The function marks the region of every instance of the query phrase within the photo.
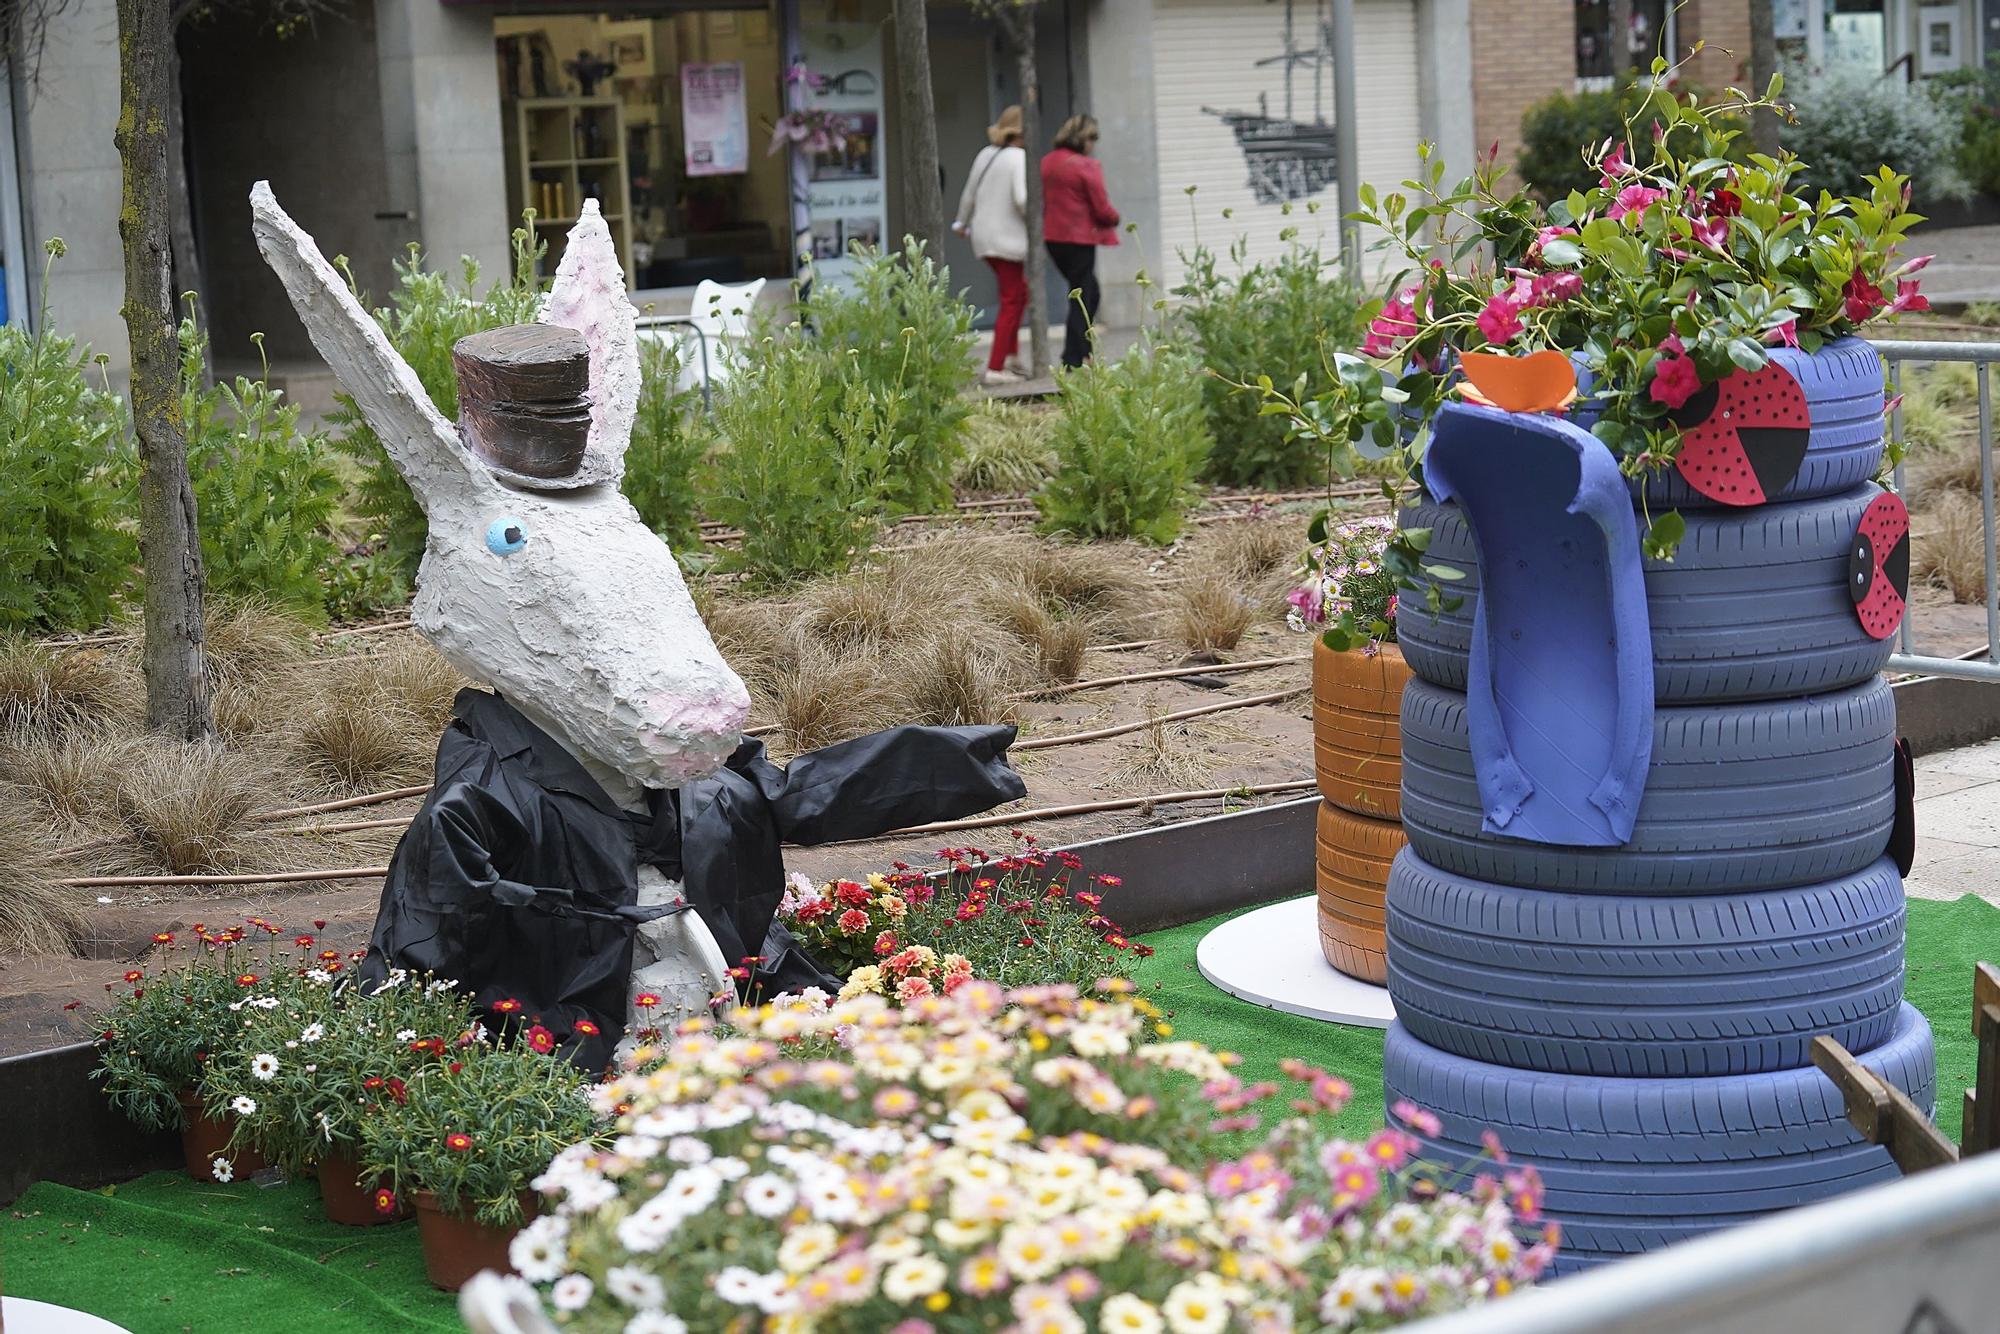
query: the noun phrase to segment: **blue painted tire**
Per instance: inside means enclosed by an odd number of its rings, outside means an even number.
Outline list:
[[[1631,840],[1621,847],[1589,848],[1524,842],[1481,831],[1483,814],[1468,737],[1464,694],[1412,679],[1402,699],[1402,817],[1411,846],[1428,863],[1444,871],[1505,886],[1598,893],[1693,894],[1744,893],[1852,876],[1884,854],[1894,815],[1893,754],[1896,706],[1886,681],[1879,678],[1846,691],[1797,699],[1656,709],[1651,763]]]
[[[1655,695],[1660,703],[1721,702],[1783,697],[1842,689],[1865,681],[1882,671],[1894,642],[1870,638],[1863,629],[1848,590],[1850,548],[1863,512],[1881,490],[1867,482],[1836,496],[1750,508],[1689,511],[1685,538],[1672,562],[1643,561],[1653,646]],[[1470,526],[1458,505],[1427,502],[1404,510],[1400,525],[1432,532],[1425,560],[1460,570],[1467,577],[1440,587],[1461,603],[1434,615],[1414,596],[1399,603],[1398,643],[1413,672],[1433,684],[1463,691],[1479,586],[1478,554]]]
[[[1454,1174],[1477,1164],[1483,1130],[1492,1129],[1512,1161],[1535,1165],[1547,1188],[1546,1213],[1563,1225],[1558,1273],[1646,1251],[1900,1176],[1885,1149],[1863,1142],[1846,1120],[1841,1096],[1828,1079],[1812,1067],[1734,1076],[1690,1078],[1615,1078],[1512,1070],[1468,1060],[1422,1043],[1399,1023],[1389,1028],[1384,1047],[1384,1082],[1387,1101],[1406,1099],[1440,1117],[1442,1134],[1424,1138],[1422,1157]],[[1930,1028],[1915,1008],[1903,1005],[1890,1038],[1858,1058],[1929,1113],[1935,1101],[1935,1064]]]
[[[1839,494],[1875,477],[1884,450],[1884,380],[1880,357],[1866,340],[1850,336],[1827,342],[1816,354],[1783,347],[1772,350],[1771,359],[1791,372],[1804,390],[1812,421],[1807,451],[1794,480],[1767,499],[1773,503]],[[1671,465],[1631,483],[1633,495],[1654,509],[1711,509],[1719,506],[1690,487]],[[1587,372],[1579,372],[1579,399],[1572,418],[1587,430],[1598,417],[1596,406],[1589,401],[1590,379]]]
[[[1406,849],[1394,862],[1387,886],[1388,988],[1404,1028],[1434,1048],[1495,1065],[1572,1074],[1658,1077],[1747,1074],[1809,1065],[1812,1038],[1827,1033],[1850,1050],[1866,1050],[1887,1041],[1895,1025],[1903,984],[1904,899],[1901,878],[1886,857],[1851,877],[1793,889],[1721,896],[1578,895],[1511,888],[1440,872]]]

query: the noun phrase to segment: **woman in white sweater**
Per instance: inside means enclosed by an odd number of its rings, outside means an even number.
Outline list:
[[[1014,383],[1023,379],[1017,356],[1020,327],[1028,297],[1024,268],[1028,245],[1026,210],[1026,161],[1022,141],[1022,114],[1019,105],[1007,107],[987,132],[990,143],[975,159],[958,206],[953,232],[969,238],[975,253],[994,270],[999,290],[999,306],[990,361],[983,377],[986,384]]]

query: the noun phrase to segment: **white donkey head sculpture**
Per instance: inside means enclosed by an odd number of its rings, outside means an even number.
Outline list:
[[[590,419],[583,465],[567,480],[539,481],[492,468],[472,451],[322,254],[260,181],[251,195],[256,238],[319,350],[413,490],[429,521],[413,623],[460,671],[495,688],[572,752],[621,801],[631,802],[637,787],[676,787],[716,770],[737,745],[749,705],[745,688],[714,648],[667,544],[645,526],[618,488],[640,386],[634,319],[613,241],[593,201],[571,234],[540,320],[582,334],[589,353]]]

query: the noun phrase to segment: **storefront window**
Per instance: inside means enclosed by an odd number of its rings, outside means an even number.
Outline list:
[[[510,210],[535,209],[551,272],[584,199],[598,200],[636,291],[685,288],[707,279],[728,283],[791,275],[788,155],[766,151],[783,106],[784,47],[775,10],[735,7],[637,19],[596,14],[513,17],[495,19]]]
[[[1575,60],[1579,88],[1610,87],[1621,72],[1646,69],[1656,55],[1674,56],[1674,15],[1670,0],[1633,0],[1615,5],[1611,0],[1575,0]],[[1623,15],[1623,32],[1614,31]]]
[[[1825,59],[1828,64],[1878,72],[1886,68],[1888,59],[1884,0],[1825,0]]]

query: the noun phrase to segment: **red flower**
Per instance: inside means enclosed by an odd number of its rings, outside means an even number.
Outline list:
[[[1117,933],[1111,933],[1104,938],[1105,943],[1116,949],[1126,949],[1130,943],[1126,937]]]
[[[143,979],[144,973],[139,970],[129,970],[123,974],[123,980],[128,983],[135,983]]]
[[[1916,312],[1930,311],[1931,307],[1929,300],[1919,292],[1919,279],[1899,279],[1897,285],[1897,295],[1888,308],[1889,313],[1893,315],[1906,310]]]
[[[1489,344],[1496,346],[1504,345],[1520,333],[1523,327],[1519,317],[1520,306],[1506,292],[1491,297],[1475,322],[1480,332]]]
[[[1648,392],[1651,399],[1671,409],[1678,409],[1701,388],[1700,380],[1692,358],[1670,354],[1659,357],[1655,363],[1655,373]]]
[[[868,914],[858,909],[851,908],[841,914],[837,921],[837,927],[842,934],[851,935],[864,931],[872,924]]]
[[[82,1003],[81,1001],[71,1001],[64,1004],[62,1008],[66,1011],[76,1009],[80,1007]]]
[[[964,922],[973,920],[984,914],[987,909],[987,905],[984,900],[967,899],[954,913],[955,921]]]
[[[634,999],[634,1005],[641,1009],[650,1009],[660,1004],[660,998],[656,993],[648,992],[640,992]]]
[[[1665,197],[1665,191],[1657,188],[1639,184],[1630,184],[1619,190],[1608,212],[1609,218],[1615,222],[1631,214],[1638,214]]]
[[[574,1022],[573,1029],[574,1034],[586,1036],[598,1036],[601,1031],[599,1026],[587,1019],[581,1019]]]
[[[155,934],[152,938],[154,943],[159,944],[171,944],[175,938],[173,932],[160,932]]]
[[[315,930],[324,930],[327,924],[325,920],[321,919],[314,919],[313,924]]]
[[[732,980],[739,981],[747,980],[751,975],[751,968],[740,965],[727,968],[726,973]]]
[[[451,1062],[448,1066],[448,1072],[454,1075],[462,1071],[463,1067],[462,1063],[458,1062]]]
[[[339,960],[341,956],[337,950],[322,950],[317,957],[322,961],[331,963]]]
[[[390,1077],[387,1081],[387,1088],[390,1095],[395,1102],[400,1105],[408,1103],[406,1085],[400,1078]]]
[[[1102,896],[1088,891],[1079,891],[1074,897],[1082,904],[1094,908],[1102,904]],[[1105,877],[1095,877],[1100,883],[1104,883]]]
[[[333,960],[325,963],[322,970],[331,973],[341,971],[345,965],[341,961],[337,960]]]
[[[1857,269],[1850,277],[1843,290],[1846,317],[1850,322],[1861,323],[1871,318],[1888,304],[1888,300],[1877,286],[1870,282]]]
[[[1096,874],[1092,878],[1095,883],[1108,887],[1117,887],[1122,886],[1122,877],[1109,874]]]
[[[895,953],[899,947],[898,936],[892,931],[884,931],[877,936],[874,946],[875,953],[879,956],[884,956]]]
[[[378,1188],[374,1194],[374,1207],[377,1212],[384,1215],[392,1214],[396,1211],[398,1202],[396,1196],[392,1190],[385,1188]]]
[[[505,1014],[511,1014],[522,1010],[522,1003],[516,999],[510,998],[504,998],[493,1003],[491,1007],[496,1013]]]
[[[300,948],[309,948],[315,943],[315,939],[312,935],[306,934],[302,934],[295,937],[295,945]]]
[[[253,986],[259,981],[258,975],[250,973],[246,973],[238,976],[235,980],[238,985],[245,988]]]
[[[467,1152],[473,1147],[473,1140],[471,1136],[462,1132],[455,1132],[445,1136],[444,1143],[446,1147],[456,1152]]]
[[[810,923],[831,910],[832,905],[830,901],[823,899],[812,899],[800,905],[793,916],[802,923]]]
[[[1134,942],[1130,947],[1135,956],[1141,958],[1152,957],[1155,953],[1154,948],[1142,942]]]
[[[865,907],[870,901],[870,894],[865,886],[849,881],[839,881],[835,888],[835,896],[840,903],[854,908]]]
[[[548,1054],[554,1051],[557,1044],[552,1032],[539,1023],[529,1028],[525,1035],[525,1040],[530,1049],[541,1054]]]
[[[382,1088],[386,1081],[381,1077],[371,1076],[364,1079],[363,1084],[364,1089],[373,1091]]]

